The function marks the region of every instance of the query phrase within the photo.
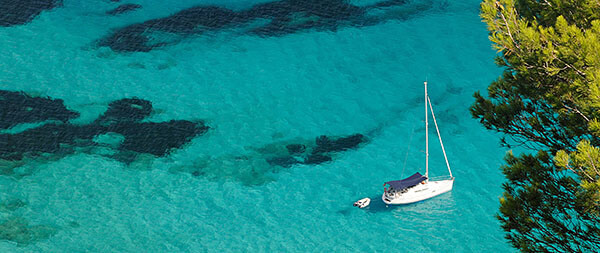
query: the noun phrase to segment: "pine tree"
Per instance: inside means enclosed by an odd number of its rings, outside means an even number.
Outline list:
[[[488,96],[484,97],[479,93],[474,94],[476,101],[470,111],[485,127],[506,134],[501,143],[507,146],[519,145],[531,150],[537,155],[525,154],[517,156],[510,153],[506,156],[506,164],[502,169],[507,179],[498,217],[512,245],[525,252],[600,252],[600,148],[600,123],[598,123],[600,102],[600,0],[484,0],[481,5],[481,17],[488,27],[491,42],[499,54],[495,62],[504,69],[503,75],[488,87]]]

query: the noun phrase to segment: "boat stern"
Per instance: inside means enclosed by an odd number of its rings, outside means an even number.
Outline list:
[[[387,205],[393,204],[392,203],[392,199],[390,197],[386,196],[386,192],[385,191],[382,195],[382,201]]]

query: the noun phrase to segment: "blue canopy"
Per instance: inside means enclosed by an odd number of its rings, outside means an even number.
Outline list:
[[[393,188],[399,190],[405,189],[416,185],[427,179],[426,177],[417,172],[411,176],[405,179],[401,180],[392,181],[386,182],[384,183],[389,185]]]

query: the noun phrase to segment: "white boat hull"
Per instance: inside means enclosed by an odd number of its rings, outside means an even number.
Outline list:
[[[382,199],[385,204],[389,205],[393,205],[408,204],[417,202],[428,199],[452,190],[453,186],[454,178],[453,179],[434,181],[429,181],[424,183],[420,183],[417,185],[408,189],[404,192],[386,192],[382,195]]]

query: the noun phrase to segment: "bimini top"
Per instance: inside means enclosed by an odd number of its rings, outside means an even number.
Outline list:
[[[389,185],[393,188],[399,190],[405,189],[416,185],[427,179],[426,177],[417,172],[411,176],[405,179],[401,180],[392,181],[386,182],[384,183]]]

